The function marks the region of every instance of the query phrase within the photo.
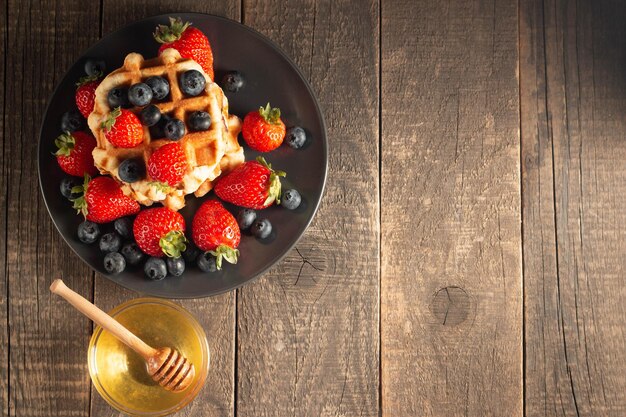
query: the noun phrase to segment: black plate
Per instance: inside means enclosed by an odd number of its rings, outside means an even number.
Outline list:
[[[236,70],[242,73],[246,80],[246,87],[237,93],[227,93],[231,112],[241,117],[269,101],[273,105],[281,108],[283,120],[287,126],[300,125],[307,131],[308,143],[303,149],[295,150],[284,144],[279,149],[264,155],[274,168],[284,170],[289,174],[283,181],[283,188],[297,188],[303,196],[303,205],[293,212],[275,205],[257,213],[271,221],[275,231],[266,242],[244,234],[239,248],[241,253],[238,265],[226,264],[222,271],[210,274],[201,272],[195,265],[187,265],[187,270],[181,278],[170,277],[156,282],[146,279],[141,268],[129,269],[117,276],[107,275],[102,266],[103,258],[96,244],[88,245],[81,243],[76,236],[77,225],[82,221],[59,191],[59,184],[64,175],[52,154],[55,150],[54,140],[60,133],[60,120],[64,112],[75,107],[74,99],[75,83],[84,74],[83,65],[88,56],[105,59],[108,71],[121,67],[125,56],[131,52],[139,52],[147,58],[156,56],[159,45],[151,38],[156,24],[167,24],[169,15],[157,16],[136,22],[105,37],[85,52],[81,58],[72,66],[56,89],[48,105],[42,124],[39,147],[39,170],[40,184],[46,205],[55,225],[65,240],[81,259],[94,269],[124,287],[149,295],[171,298],[192,298],[210,296],[233,289],[258,277],[283,258],[297,242],[313,218],[322,196],[327,174],[327,146],[325,125],[319,106],[309,85],[293,62],[272,42],[252,29],[226,18],[194,13],[183,13],[174,15],[191,22],[208,36],[214,53],[216,79],[219,83],[225,71]],[[192,217],[200,203],[207,198],[215,198],[212,192],[200,199],[190,195],[186,197],[187,205],[181,212],[186,219],[188,237]],[[253,160],[259,154],[247,148],[240,136],[240,143],[244,144],[246,160]],[[231,212],[236,213],[236,207],[226,206]],[[105,225],[105,230],[113,225]]]

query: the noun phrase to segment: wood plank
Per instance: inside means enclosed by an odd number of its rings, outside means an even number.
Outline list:
[[[98,37],[98,3],[77,1],[49,1],[35,2],[9,1],[5,44],[6,66],[11,72],[11,79],[5,83],[4,155],[5,173],[8,179],[5,202],[8,229],[6,233],[6,276],[8,283],[9,359],[9,405],[6,416],[88,416],[89,391],[86,355],[90,324],[78,317],[74,309],[64,301],[49,293],[48,288],[52,279],[61,276],[68,284],[85,295],[92,292],[92,274],[66,246],[53,226],[40,196],[36,164],[38,131],[45,105],[56,83],[81,51]]]
[[[573,2],[558,0],[530,0],[521,2],[520,37],[520,54],[523,178],[524,261],[526,304],[526,416],[622,416],[626,414],[626,364],[617,358],[626,358],[626,306],[624,243],[626,236],[626,172],[623,162],[626,157],[626,121],[623,116],[626,106],[626,26],[626,3],[613,1]]]
[[[0,415],[7,416],[9,412],[9,350],[8,327],[8,274],[6,261],[7,222],[7,213],[6,198],[8,191],[8,183],[7,164],[5,161],[5,152],[6,136],[4,119],[6,110],[5,106],[6,80],[5,76],[6,50],[5,47],[0,55],[0,81],[2,79],[3,91],[0,95],[0,132],[2,145],[0,148],[0,218],[5,220],[0,222],[0,236],[4,237],[0,241],[0,273],[2,273],[0,280]],[[8,25],[7,18],[6,7],[0,7],[0,19],[3,23],[0,32],[0,45],[6,45],[6,29]]]
[[[411,1],[389,1],[382,4],[382,194],[381,283],[382,397],[383,416],[522,416],[522,304],[518,103],[517,7],[515,2],[474,0],[447,2]]]
[[[198,320],[208,335],[211,354],[211,366],[205,388],[190,405],[177,414],[183,416],[234,416],[234,387],[235,295],[234,291],[222,295],[206,299],[190,300],[174,300],[190,311]],[[187,12],[201,12],[219,15],[239,20],[240,16],[240,1],[209,1],[199,2],[191,0],[173,2],[169,1],[116,1],[104,1],[103,12],[103,35],[131,22],[148,16],[180,10]],[[98,274],[95,283],[95,303],[106,309],[110,309],[117,305],[130,299],[137,298],[138,294],[119,287]],[[101,417],[123,415],[113,410],[93,389],[92,396],[91,415]]]
[[[378,200],[378,3],[374,1],[360,2],[358,6],[351,2],[291,1],[288,8],[278,1],[255,0],[244,2],[244,23],[266,34],[292,57],[310,81],[323,109],[328,129],[330,156],[327,189],[317,216],[304,237],[286,259],[260,280],[241,289],[238,296],[237,416],[378,416],[379,347]]]

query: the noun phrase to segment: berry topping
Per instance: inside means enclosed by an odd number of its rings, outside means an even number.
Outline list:
[[[169,83],[165,78],[158,76],[153,76],[148,78],[145,82],[151,89],[153,94],[153,98],[159,101],[165,99],[168,95],[170,91],[170,87]]]
[[[143,125],[148,126],[153,126],[157,124],[161,119],[161,114],[160,109],[154,105],[150,105],[141,110],[140,115],[140,119]]]
[[[139,158],[131,158],[123,161],[120,165],[118,171],[119,178],[124,182],[131,183],[144,179],[146,174],[146,168],[143,159]]]
[[[98,79],[99,75],[82,77],[77,84],[77,89],[75,95],[76,104],[81,114],[86,118],[88,118],[89,114],[93,111],[95,103],[95,91],[100,82]]]
[[[205,131],[209,129],[211,125],[211,119],[210,114],[204,111],[195,111],[190,114],[188,121],[191,130],[196,131]]]
[[[183,178],[188,166],[185,154],[179,143],[174,142],[162,146],[155,151],[150,157],[148,161],[148,175],[154,180],[172,186],[176,186]]]
[[[109,177],[98,177],[91,179],[86,174],[84,184],[82,187],[84,195],[78,198],[74,202],[74,208],[86,216],[86,219],[97,223],[107,223],[122,217],[136,214],[140,209],[137,202],[123,193],[118,183],[113,179]]]
[[[143,129],[139,120],[135,114],[128,110],[117,107],[109,114],[106,120],[101,123],[101,127],[105,130],[105,136],[113,146],[123,148],[132,148],[143,142]]]
[[[206,84],[206,80],[203,74],[196,70],[188,70],[180,75],[180,86],[183,93],[192,96],[197,96],[203,92]]]
[[[112,89],[108,92],[107,97],[108,104],[110,108],[115,108],[117,107],[126,108],[130,107],[130,102],[128,96],[128,92],[127,88],[123,87],[117,87]]]
[[[132,85],[128,91],[128,99],[132,105],[141,107],[146,105],[150,103],[153,97],[153,93],[151,88],[147,84],[143,83],[138,83],[133,85]]]
[[[173,118],[166,123],[164,127],[164,131],[166,138],[170,139],[175,141],[181,139],[185,135],[186,131],[184,123],[181,120]]]

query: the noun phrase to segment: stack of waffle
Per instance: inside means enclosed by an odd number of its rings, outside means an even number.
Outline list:
[[[241,122],[239,118],[228,113],[228,101],[220,87],[206,75],[199,64],[192,60],[182,58],[176,49],[166,49],[157,59],[145,60],[140,54],[132,53],[125,58],[124,65],[104,78],[96,90],[95,107],[88,119],[88,124],[96,139],[97,145],[93,152],[95,164],[102,174],[110,175],[120,182],[125,193],[144,205],[160,202],[167,207],[177,211],[185,205],[185,195],[192,193],[199,197],[211,190],[218,176],[233,169],[244,161],[243,150],[238,142],[237,137],[241,129]],[[187,128],[187,133],[179,141],[185,153],[188,164],[188,169],[181,183],[174,187],[165,187],[148,176],[142,180],[131,183],[125,183],[119,178],[118,169],[123,161],[129,158],[142,158],[147,165],[149,157],[155,150],[171,141],[166,138],[152,137],[149,127],[143,126],[143,143],[133,148],[117,148],[107,140],[101,124],[112,110],[108,104],[107,95],[111,89],[122,86],[127,87],[145,80],[152,76],[160,76],[168,80],[170,87],[170,95],[163,101],[154,103],[162,113],[186,122],[188,115],[195,111],[207,111],[211,118],[211,125],[208,131],[192,132]],[[188,97],[183,94],[179,86],[179,75],[191,69],[199,70],[205,77],[207,82],[204,91],[198,96]],[[138,114],[142,108],[129,109]]]

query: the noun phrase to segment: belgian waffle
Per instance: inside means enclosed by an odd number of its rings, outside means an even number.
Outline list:
[[[122,183],[123,192],[146,206],[158,201],[175,211],[181,208],[185,205],[185,195],[193,193],[197,196],[202,196],[211,190],[214,181],[222,173],[231,170],[244,161],[243,150],[238,142],[237,137],[241,129],[241,119],[228,113],[228,101],[220,87],[211,81],[199,64],[192,60],[182,58],[176,49],[166,49],[158,58],[146,60],[139,54],[133,52],[125,57],[124,66],[114,71],[104,78],[96,90],[94,109],[88,119],[88,124],[96,139],[97,145],[93,152],[95,165],[101,173],[110,175]],[[199,110],[209,112],[211,119],[210,130],[199,132],[187,132],[179,141],[187,158],[188,169],[181,183],[174,187],[164,187],[149,177],[133,183],[124,183],[117,174],[120,163],[129,158],[142,158],[146,164],[150,156],[155,150],[171,141],[166,138],[152,137],[149,127],[143,126],[143,143],[133,148],[117,148],[107,140],[101,124],[112,110],[108,105],[107,94],[111,89],[121,86],[129,87],[133,84],[144,81],[151,76],[161,76],[167,79],[170,85],[170,95],[163,101],[154,103],[162,112],[185,122],[191,112]],[[191,69],[199,70],[206,78],[206,88],[200,95],[193,97],[185,96],[180,89],[178,78],[180,74]],[[138,114],[141,107],[129,109]]]

